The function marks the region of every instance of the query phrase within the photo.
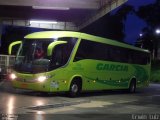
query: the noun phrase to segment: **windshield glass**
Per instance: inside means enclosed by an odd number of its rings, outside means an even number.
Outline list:
[[[25,39],[22,43],[17,55],[16,60],[14,67],[15,70],[19,72],[26,73],[39,73],[55,69],[62,66],[66,64],[69,59],[70,56],[77,39],[73,38],[60,38],[58,39]],[[53,48],[53,52],[51,56],[47,56],[47,49],[50,43],[54,42],[55,41],[67,41],[67,43],[65,44],[60,44],[56,46]]]

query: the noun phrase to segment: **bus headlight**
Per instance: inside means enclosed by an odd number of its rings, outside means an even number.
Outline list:
[[[43,82],[48,78],[45,76],[39,76],[37,80],[39,82]]]
[[[10,73],[10,79],[13,80],[17,78],[16,74],[12,73],[11,75]]]

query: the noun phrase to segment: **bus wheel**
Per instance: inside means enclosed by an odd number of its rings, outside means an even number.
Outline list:
[[[130,85],[128,89],[128,92],[131,93],[135,93],[136,89],[136,80],[132,80],[130,83]]]
[[[79,95],[81,91],[81,82],[77,80],[78,81],[74,80],[74,82],[73,80],[70,86],[70,90],[69,93],[70,97],[75,97]]]

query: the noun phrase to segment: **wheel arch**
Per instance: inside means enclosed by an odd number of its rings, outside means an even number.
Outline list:
[[[83,79],[81,75],[75,75],[73,76],[72,76],[69,82],[68,87],[68,91],[70,88],[70,86],[73,81],[79,81],[81,84],[81,88],[82,90],[83,80]]]
[[[132,76],[129,82],[128,87],[128,89],[130,85],[133,80],[136,84],[137,87],[137,79],[134,75],[133,78]]]

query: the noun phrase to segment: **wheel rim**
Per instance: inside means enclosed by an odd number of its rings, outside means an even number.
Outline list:
[[[71,88],[71,90],[73,93],[77,93],[78,92],[78,88],[77,84],[73,84]]]

